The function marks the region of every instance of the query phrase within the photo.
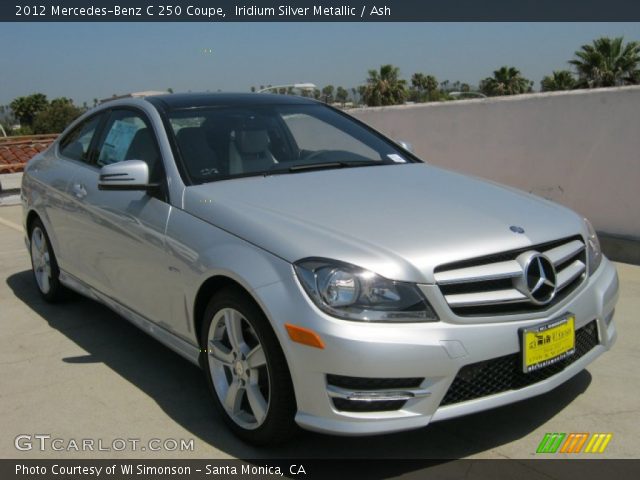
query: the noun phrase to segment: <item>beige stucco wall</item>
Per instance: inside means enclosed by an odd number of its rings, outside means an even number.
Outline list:
[[[517,187],[561,203],[590,218],[599,231],[640,238],[640,87],[620,88],[524,95],[512,97],[350,110],[349,113],[396,139],[408,141],[420,157],[436,165],[480,176]]]

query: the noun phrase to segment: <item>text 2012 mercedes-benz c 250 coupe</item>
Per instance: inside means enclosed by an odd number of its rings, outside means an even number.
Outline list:
[[[175,94],[108,101],[79,118],[47,150],[28,162],[23,179],[24,224],[37,287],[46,300],[56,301],[67,288],[102,302],[204,370],[214,403],[231,429],[242,439],[259,444],[287,439],[299,426],[315,431],[348,435],[364,435],[412,429],[437,421],[488,409],[547,392],[578,373],[613,344],[617,335],[612,318],[619,290],[616,270],[602,254],[594,228],[575,212],[535,196],[425,164],[408,151],[371,128],[338,110],[305,98],[264,94]]]

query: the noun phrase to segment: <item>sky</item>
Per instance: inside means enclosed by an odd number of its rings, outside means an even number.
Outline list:
[[[71,98],[78,104],[129,92],[152,90],[197,91],[247,91],[253,86],[311,82],[320,87],[329,84],[350,88],[365,83],[369,69],[388,63],[398,66],[403,78],[409,79],[412,73],[419,72],[435,75],[439,81],[458,81],[475,85],[502,65],[515,66],[539,88],[540,79],[552,71],[569,68],[568,62],[579,47],[601,36],[624,36],[626,40],[640,40],[640,23],[184,23],[0,23],[0,106],[17,97],[41,91],[51,98],[63,96]]]

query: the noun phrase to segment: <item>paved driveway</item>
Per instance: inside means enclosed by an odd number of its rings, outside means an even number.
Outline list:
[[[618,344],[591,366],[552,392],[524,402],[464,418],[438,423],[417,431],[370,438],[344,438],[304,433],[294,442],[277,448],[255,449],[244,445],[231,436],[210,406],[208,394],[200,371],[101,305],[81,297],[54,307],[41,301],[32,280],[28,255],[24,246],[19,207],[0,207],[0,415],[2,422],[0,449],[1,458],[230,458],[389,457],[412,458],[532,458],[545,432],[613,432],[613,439],[603,457],[640,457],[640,431],[637,420],[640,408],[640,360],[638,316],[640,309],[640,267],[618,264],[622,290],[616,318],[619,331]],[[63,439],[66,449],[70,440],[101,439],[110,448],[114,439],[139,439],[143,446],[151,439],[193,439],[194,451],[88,451],[82,452],[41,450],[17,451],[13,440],[20,434],[46,434]]]

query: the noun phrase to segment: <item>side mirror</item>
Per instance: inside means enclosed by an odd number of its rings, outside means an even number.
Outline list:
[[[149,169],[146,162],[139,160],[127,160],[120,162],[103,166],[100,171],[98,186],[99,190],[126,190],[130,191],[141,190],[147,190],[158,187],[159,184],[149,184]]]
[[[402,140],[398,140],[397,143],[400,146],[404,149],[411,153],[413,153],[413,148],[412,144]]]

